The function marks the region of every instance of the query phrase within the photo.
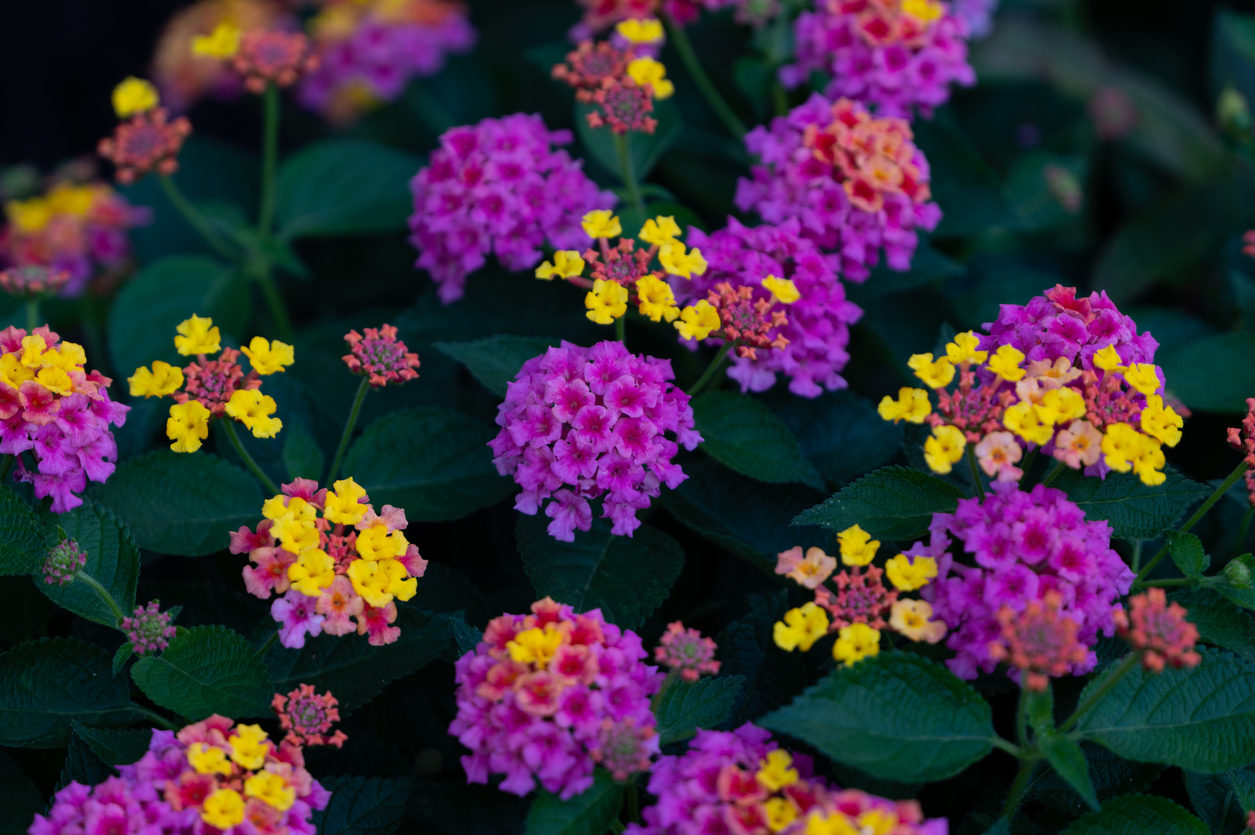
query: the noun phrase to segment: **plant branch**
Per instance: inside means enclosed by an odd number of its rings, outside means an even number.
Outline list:
[[[1116,685],[1133,667],[1140,663],[1143,651],[1135,650],[1127,655],[1104,679],[1097,689],[1079,705],[1063,724],[1059,727],[1059,733],[1066,733]]]
[[[326,482],[328,486],[332,485],[337,475],[355,426],[366,394],[370,387],[368,378],[363,377],[357,392],[339,442],[336,452],[327,475]]]
[[[1249,470],[1244,459],[1213,492],[1179,530],[1182,534],[1187,532],[1200,521],[1203,517],[1238,480]],[[1169,544],[1165,543],[1160,549],[1142,568],[1137,579],[1134,584],[1134,588],[1139,588],[1147,585],[1143,578],[1151,573],[1155,567],[1169,551]]]
[[[274,83],[269,83],[263,96],[264,108],[264,126],[262,156],[262,173],[260,203],[258,218],[258,230],[263,241],[269,237],[275,208],[275,173],[277,157],[279,110],[279,89]]]
[[[227,260],[235,260],[237,254],[225,241],[211,223],[185,196],[169,176],[163,175],[156,177],[171,203],[219,256]]]
[[[725,339],[724,343],[721,347],[711,363],[688,392],[690,398],[696,397],[707,384],[727,356],[733,345],[733,341]]]
[[[276,495],[280,492],[278,487],[270,477],[264,472],[253,458],[247,451],[240,440],[235,428],[233,419],[226,417],[221,422],[229,440],[237,453],[246,465],[270,495]]]
[[[613,133],[613,138],[619,165],[620,176],[624,183],[628,200],[634,208],[643,213],[645,209],[644,202],[633,164],[630,151],[630,133]]]
[[[1002,813],[1002,818],[1010,821],[1019,805],[1037,761],[1034,757],[1021,760],[1019,769],[1009,791]]]
[[[144,715],[163,729],[173,731],[178,731],[180,726],[161,715],[143,706],[132,703],[131,708]]]
[[[119,606],[110,593],[94,578],[84,570],[80,569],[74,574],[74,579],[82,581],[88,585],[107,606],[115,617],[115,626],[120,628],[124,615]]]
[[[738,139],[746,135],[747,129],[718,91],[713,82],[702,66],[684,28],[676,22],[672,16],[664,12],[663,17],[670,38],[690,75],[709,105],[728,130]]]
[[[985,498],[985,489],[977,465],[974,449],[972,445],[968,443],[966,451],[966,456],[969,466],[972,480],[978,499],[983,502]]]

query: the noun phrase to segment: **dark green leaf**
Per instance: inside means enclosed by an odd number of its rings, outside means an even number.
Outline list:
[[[1050,765],[1085,801],[1093,809],[1098,809],[1099,803],[1090,777],[1088,764],[1080,745],[1074,740],[1066,736],[1053,734],[1046,734],[1040,738],[1040,746]]]
[[[229,533],[244,525],[253,525],[260,521],[263,496],[254,476],[242,469],[205,451],[183,454],[162,449],[121,464],[107,483],[92,487],[91,498],[110,509],[125,521],[140,547],[160,553],[187,556],[202,556],[226,549],[229,544]]]
[[[1111,522],[1113,537],[1127,539],[1152,539],[1176,525],[1189,507],[1211,493],[1211,488],[1193,481],[1175,472],[1168,472],[1165,483],[1154,487],[1143,484],[1139,477],[1131,473],[1110,473],[1103,479],[1084,476],[1080,471],[1067,468],[1050,485],[1064,491],[1085,513],[1087,520],[1106,520]]]
[[[902,431],[899,426],[880,418],[873,403],[848,391],[841,391],[810,399],[790,396],[774,409],[795,435],[803,452],[816,468],[829,488],[836,489],[859,476],[886,464],[896,456],[902,443]]]
[[[1039,735],[1048,733],[1054,729],[1054,701],[1053,688],[1049,685],[1042,691],[1029,691],[1025,694],[1026,704],[1026,713],[1029,724]]]
[[[87,786],[93,786],[117,774],[116,770],[103,761],[88,744],[76,735],[72,735],[69,742],[65,762],[56,786],[57,791],[74,781]]]
[[[905,272],[896,271],[886,264],[881,264],[873,268],[871,279],[865,283],[847,285],[847,293],[850,299],[858,303],[883,296],[899,293],[954,277],[967,271],[964,266],[942,254],[929,243],[927,239],[922,237],[911,260],[910,270]]]
[[[18,747],[57,748],[68,744],[72,722],[97,723],[127,723],[140,717],[131,707],[128,682],[111,676],[109,652],[74,638],[47,638],[18,646],[0,655],[0,744]]]
[[[127,662],[131,657],[133,653],[133,645],[129,642],[124,642],[114,654],[111,667],[113,675],[116,676],[123,670]]]
[[[160,655],[139,658],[131,669],[132,679],[153,702],[193,721],[198,721],[216,713],[236,719],[269,715],[270,699],[276,690],[260,657],[246,638],[222,626],[198,626],[181,632]]]
[[[496,434],[487,424],[463,414],[437,407],[424,407],[396,411],[368,426],[349,451],[341,472],[351,474],[367,491],[376,505],[389,504],[404,508],[411,521],[444,521],[460,518],[480,508],[493,504],[509,495],[516,486],[511,480],[501,477],[492,463],[493,454],[486,444]]]
[[[1163,766],[1156,764],[1136,763],[1119,757],[1104,747],[1091,742],[1083,742],[1079,745],[1088,763],[1088,776],[1100,803],[1113,797],[1146,790],[1163,770]],[[1072,786],[1055,771],[1042,765],[1035,773],[1031,783],[1030,798],[1056,810],[1074,816],[1083,812],[1086,803]]]
[[[748,597],[749,610],[745,616],[733,622],[719,635],[717,656],[721,663],[721,672],[724,677],[739,676],[746,680],[739,694],[728,724],[734,727],[757,718],[767,712],[780,708],[802,690],[806,683],[805,659],[798,653],[785,653],[775,646],[773,635],[774,623],[782,618],[789,606],[787,592],[781,590],[772,595],[758,594]]]
[[[46,554],[46,545],[43,534],[34,515],[27,504],[23,501],[7,486],[0,486],[0,576],[27,574],[38,570]]]
[[[624,785],[616,782],[603,769],[596,769],[593,785],[582,793],[568,800],[564,801],[542,789],[530,808],[526,819],[525,830],[526,835],[604,835],[617,816],[623,801]]]
[[[676,105],[671,101],[655,101],[653,116],[659,121],[654,133],[632,132],[625,135],[635,177],[639,183],[645,179],[669,146],[677,139],[683,126]],[[614,136],[608,127],[590,128],[586,116],[590,112],[601,110],[597,105],[577,103],[575,115],[576,133],[593,158],[604,167],[606,171],[622,179],[622,173]],[[624,222],[624,234],[630,237],[635,237],[640,228],[639,224],[631,226]]]
[[[35,814],[43,812],[47,805],[42,793],[9,754],[0,750],[0,785],[4,786],[4,803],[0,804],[0,835],[26,835]]]
[[[1197,626],[1202,640],[1230,650],[1250,663],[1255,663],[1255,620],[1238,606],[1224,599],[1213,589],[1200,588],[1172,595],[1172,599],[1185,607],[1188,612],[1188,620]]]
[[[312,143],[284,161],[278,173],[276,207],[280,238],[389,232],[403,227],[413,205],[407,185],[422,165],[421,159],[390,147],[362,139],[335,138]]]
[[[457,657],[464,655],[468,652],[475,650],[483,635],[482,630],[468,624],[465,620],[461,612],[450,614],[449,619],[453,639],[452,643]]]
[[[289,479],[304,478],[318,480],[325,469],[325,457],[312,434],[302,421],[292,420],[284,424],[282,458]]]
[[[81,506],[58,516],[56,522],[87,556],[85,571],[108,591],[125,615],[130,616],[134,610],[140,559],[137,545],[127,528],[110,510],[91,501],[85,501]],[[110,627],[118,626],[114,615],[93,589],[83,582],[74,581],[67,585],[47,584],[39,575],[33,578],[37,588],[60,606],[85,618]]]
[[[492,392],[502,398],[506,396],[506,384],[514,380],[524,362],[529,359],[544,354],[547,348],[558,345],[561,340],[556,338],[520,336],[501,334],[482,339],[465,342],[437,342],[434,347],[464,365],[479,382]]]
[[[1186,532],[1169,530],[1164,533],[1169,545],[1169,554],[1182,573],[1189,577],[1198,577],[1205,573],[1210,564],[1210,558],[1205,552],[1202,542],[1196,535]]]
[[[682,549],[669,535],[649,525],[641,525],[631,537],[612,535],[610,521],[596,517],[589,532],[575,531],[575,542],[567,543],[556,540],[547,533],[547,517],[538,514],[534,516],[519,515],[516,534],[519,551],[526,571],[539,597],[550,596],[559,602],[569,604],[579,613],[599,607],[608,621],[625,628],[637,628],[666,597],[682,568],[684,557]]]
[[[942,666],[917,655],[892,650],[834,671],[793,701],[790,705],[758,720],[757,724],[807,742],[831,758],[877,777],[903,782],[940,780],[955,775],[989,753],[996,735],[992,726],[990,706],[975,691]]]
[[[407,607],[427,612],[451,613],[462,611],[468,624],[485,624],[494,613],[490,612],[488,600],[467,574],[443,563],[430,562],[418,584],[415,596],[409,601]]]
[[[892,466],[875,471],[849,485],[822,503],[798,515],[794,520],[794,525],[818,525],[839,532],[857,523],[873,537],[884,540],[909,541],[925,534],[934,513],[955,511],[958,500],[966,497],[958,488],[932,475],[902,466]]]
[[[1255,389],[1255,336],[1243,333],[1224,333],[1201,337],[1168,354],[1160,361],[1171,392],[1177,396],[1192,410],[1238,413],[1246,411],[1245,400]]]
[[[703,438],[702,448],[729,468],[755,479],[770,483],[804,483],[819,489],[823,489],[823,480],[802,452],[797,439],[785,424],[762,403],[754,398],[726,391],[711,391],[700,396],[691,402],[697,427]]]
[[[313,824],[320,835],[390,835],[400,824],[412,786],[411,780],[339,775],[320,782],[332,794],[326,809],[314,813]]]
[[[420,831],[434,835],[500,835],[504,832],[522,833],[525,814],[530,801],[499,790],[493,786],[469,785],[460,776],[456,779],[447,779],[438,781],[422,780],[417,783],[407,811],[407,822],[417,823],[423,827]]]
[[[661,696],[654,710],[661,744],[665,745],[685,740],[693,736],[698,729],[715,729],[727,720],[740,697],[745,679],[740,675],[715,678],[705,677],[691,683],[676,679]]]
[[[111,766],[136,763],[148,750],[153,730],[147,728],[129,729],[90,726],[75,722],[73,726],[73,731],[76,738],[81,738],[102,761]]]
[[[1142,795],[1126,795],[1106,802],[1099,811],[1089,813],[1075,822],[1066,830],[1065,835],[1159,835],[1208,835],[1207,827],[1200,820],[1172,801],[1165,798]]]
[[[927,158],[932,172],[931,187],[934,198],[944,211],[944,216],[936,231],[937,236],[960,236],[983,232],[995,228],[1013,228],[1019,225],[1020,220],[1003,196],[996,174],[988,166],[951,114],[941,111],[935,120],[916,120],[912,125],[917,145]]]

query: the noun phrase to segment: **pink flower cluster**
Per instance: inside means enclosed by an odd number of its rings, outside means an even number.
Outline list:
[[[686,681],[695,682],[704,674],[717,675],[721,666],[721,662],[714,660],[717,647],[713,639],[702,636],[698,630],[691,628],[685,628],[682,622],[676,621],[669,624],[665,633],[661,636],[659,645],[655,647],[655,661],[666,667]]]
[[[447,54],[470,50],[476,39],[476,32],[468,20],[465,6],[445,0],[409,0],[376,4],[340,3],[328,5],[324,20],[314,19],[313,34],[321,65],[303,80],[298,97],[304,106],[322,113],[335,123],[349,122],[371,106],[400,97],[411,78],[434,75],[443,68]]]
[[[602,499],[603,517],[613,520],[612,534],[630,536],[640,524],[635,511],[649,507],[651,498],[659,495],[663,483],[673,490],[687,477],[672,459],[679,447],[663,433],[674,433],[679,444],[692,451],[700,442],[688,396],[669,382],[674,378],[670,361],[630,354],[619,341],[605,341],[587,349],[565,342],[524,363],[508,390],[495,421],[503,428],[490,444],[499,473],[512,476],[523,489],[516,499],[515,509],[534,516],[547,499],[548,533],[559,541],[574,541],[574,529],[589,531],[593,517],[589,499]]]
[[[1021,492],[1015,482],[996,481],[983,502],[976,498],[961,500],[955,512],[934,515],[929,546],[919,542],[905,554],[931,556],[938,560],[939,577],[920,593],[952,631],[946,645],[958,654],[946,663],[960,678],[975,678],[979,669],[992,673],[998,662],[988,649],[1002,637],[997,614],[1004,605],[1015,613],[1052,592],[1058,594],[1061,614],[1079,623],[1077,639],[1090,649],[1100,633],[1111,636],[1117,628],[1112,613],[1116,600],[1129,591],[1135,576],[1110,546],[1111,528],[1106,521],[1086,522],[1083,511],[1061,491],[1038,484],[1031,492]],[[1091,648],[1084,660],[1071,668],[1074,675],[1092,670],[1097,658]],[[952,542],[960,544],[974,565],[962,564],[951,554]]]
[[[145,606],[137,606],[132,615],[123,618],[120,627],[125,633],[136,655],[142,655],[159,652],[167,648],[170,640],[176,636],[178,630],[172,624],[172,616],[169,611],[161,612],[158,600],[152,600]]]
[[[766,222],[781,225],[794,218],[800,223],[800,234],[815,241],[820,248],[838,255],[842,277],[860,282],[866,279],[882,248],[891,269],[907,271],[918,242],[917,229],[932,231],[943,216],[929,195],[929,163],[913,143],[909,126],[904,120],[874,117],[863,106],[845,99],[833,103],[817,93],[789,113],[751,131],[745,139],[748,150],[761,161],[751,168],[750,178],[739,179],[735,203],[743,211],[756,211]]]
[[[650,755],[659,751],[649,699],[660,688],[662,677],[657,668],[644,663],[647,655],[637,634],[606,622],[599,609],[576,615],[570,607],[546,598],[533,604],[529,616],[506,614],[490,621],[477,648],[461,657],[456,664],[458,714],[448,730],[473,752],[461,760],[470,783],[486,783],[492,772],[506,775],[500,789],[522,796],[531,791],[537,783],[566,800],[592,786],[594,763],[609,760],[613,766],[630,761],[648,766]],[[621,747],[626,738],[636,748],[628,758],[621,750],[608,750],[607,742]]]
[[[312,685],[302,683],[294,690],[285,695],[276,693],[272,700],[272,706],[283,729],[287,732],[283,741],[298,746],[315,746],[328,745],[339,749],[347,739],[347,735],[339,729],[330,734],[333,724],[339,721],[338,701],[329,691],[319,696]]]
[[[789,391],[813,399],[825,389],[838,390],[848,386],[840,373],[848,361],[849,326],[859,320],[863,310],[847,299],[837,273],[840,257],[821,253],[813,241],[802,236],[799,221],[790,218],[777,226],[763,225],[750,229],[731,217],[726,228],[709,235],[695,228],[689,231],[690,244],[701,249],[709,265],[706,272],[687,281],[670,279],[680,306],[702,297],[718,282],[751,286],[756,299],[771,299],[771,294],[762,287],[762,280],[769,275],[794,281],[801,297],[786,307],[788,323],[777,332],[789,341],[781,350],[761,352],[753,359],[735,356],[726,375],[740,383],[742,391],[762,391],[772,388],[780,372],[790,378]]]
[[[611,192],[601,191],[582,169],[582,163],[556,147],[572,142],[570,131],[549,131],[540,116],[521,113],[451,129],[441,136],[439,148],[432,152],[429,163],[411,182],[415,210],[410,219],[411,241],[420,253],[415,265],[428,271],[438,286],[439,297],[447,304],[463,296],[466,276],[482,267],[491,252],[508,270],[521,271],[535,267],[541,260],[545,243],[558,250],[582,249],[589,240],[580,223],[587,211],[612,208],[617,198]]]
[[[825,73],[831,78],[824,93],[831,97],[847,97],[874,107],[878,114],[910,118],[914,108],[926,117],[949,99],[951,83],[973,86],[976,74],[967,59],[967,24],[950,12],[949,4],[928,0],[936,19],[924,19],[903,8],[903,0],[831,0],[816,4],[818,9],[801,13],[795,24],[796,62],[780,69],[780,80],[790,89],[807,83],[813,71]]]
[[[29,835],[124,835],[131,833],[159,832],[163,835],[192,835],[199,819],[196,809],[187,808],[177,811],[161,797],[161,783],[154,779],[139,780],[122,777],[110,777],[92,788],[73,781],[56,793],[46,815],[36,814],[28,830]],[[153,735],[161,734],[173,738],[171,731],[156,731]]]

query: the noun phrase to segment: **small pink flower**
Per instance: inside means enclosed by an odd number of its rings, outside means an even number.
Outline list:
[[[808,548],[804,558],[801,546],[797,546],[778,554],[775,572],[789,577],[801,585],[812,590],[817,588],[837,569],[837,560],[817,547]]]
[[[243,567],[242,572],[247,591],[257,597],[267,599],[274,593],[282,594],[288,591],[290,584],[288,576],[288,568],[297,560],[297,555],[278,547],[261,547],[250,551],[250,560],[256,563],[256,566],[250,565]]]
[[[981,467],[987,475],[996,476],[999,481],[1017,481],[1023,476],[1023,471],[1014,465],[1021,460],[1023,452],[1013,433],[1000,431],[987,434],[975,447],[975,453]]]
[[[276,694],[271,703],[283,729],[287,731],[285,742],[297,746],[329,745],[340,749],[347,738],[343,732],[338,730],[332,735],[327,734],[335,722],[339,721],[338,702],[329,691],[319,696],[312,685],[302,684],[286,695]]]
[[[271,614],[274,619],[282,624],[279,630],[280,641],[285,647],[298,649],[304,647],[306,634],[314,638],[321,633],[324,616],[315,613],[316,598],[305,595],[295,589],[291,589],[283,596],[274,600],[271,607]]]
[[[703,636],[695,629],[686,629],[680,620],[669,624],[654,652],[656,662],[675,671],[686,681],[696,682],[702,674],[717,675],[721,665],[714,657],[717,647],[713,640]]]
[[[133,615],[122,619],[121,627],[131,644],[136,655],[144,655],[161,651],[167,648],[170,640],[177,634],[176,628],[171,624],[172,618],[169,612],[160,612],[158,601],[154,600],[148,603],[146,608],[142,606],[136,607]]]
[[[395,602],[390,601],[385,607],[374,607],[367,604],[361,613],[357,615],[358,625],[357,630],[358,634],[368,634],[368,643],[373,646],[382,646],[394,642],[399,638],[401,631],[400,627],[389,626],[397,619],[397,611]]]
[[[324,590],[318,599],[315,609],[317,613],[326,617],[321,627],[327,634],[342,636],[359,630],[351,619],[362,614],[364,601],[354,590],[352,584],[347,577],[341,575],[336,577],[331,586]]]

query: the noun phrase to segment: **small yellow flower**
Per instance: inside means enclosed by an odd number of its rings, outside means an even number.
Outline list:
[[[873,808],[861,813],[856,820],[860,832],[869,835],[888,835],[898,829],[899,817],[895,812],[877,808]]]
[[[984,363],[988,357],[988,352],[977,350],[979,339],[972,331],[957,334],[952,342],[946,345],[947,356],[955,365],[965,362],[976,364]]]
[[[235,55],[238,50],[242,33],[240,29],[228,23],[224,22],[218,24],[212,33],[207,36],[193,36],[191,43],[192,54],[221,59],[229,58]]]
[[[1156,395],[1161,386],[1156,365],[1145,363],[1138,363],[1129,366],[1124,373],[1125,380],[1136,390],[1144,395]]]
[[[267,738],[267,733],[258,725],[237,725],[234,732],[227,740],[232,749],[231,758],[235,763],[248,770],[256,770],[261,768],[265,761],[265,757],[272,747]]]
[[[833,658],[846,666],[851,666],[864,658],[877,655],[879,651],[880,632],[863,623],[853,623],[838,630],[838,638],[833,647]]]
[[[892,608],[889,626],[912,641],[925,641],[931,644],[936,643],[945,636],[947,629],[943,622],[931,620],[933,613],[932,605],[922,600],[903,599],[895,602]]]
[[[190,745],[187,751],[188,762],[197,773],[204,774],[218,773],[229,776],[232,772],[232,767],[223,749],[197,742]]]
[[[637,281],[635,289],[639,300],[639,312],[653,321],[658,322],[664,318],[669,322],[673,322],[680,314],[680,310],[676,304],[673,292],[669,284],[652,275],[645,275]]]
[[[278,774],[270,772],[261,772],[245,780],[244,786],[244,794],[249,797],[255,797],[270,806],[282,812],[291,808],[295,801],[296,795],[295,789],[287,785],[286,781]]]
[[[37,233],[46,227],[54,215],[53,207],[47,199],[37,197],[22,201],[15,200],[5,203],[5,212],[10,221],[19,231],[29,234]]]
[[[526,664],[533,664],[539,669],[544,670],[560,646],[564,643],[565,633],[553,623],[547,623],[544,628],[532,628],[519,633],[515,638],[507,643],[506,648],[512,660]]]
[[[913,591],[923,587],[936,577],[938,572],[936,561],[933,557],[921,556],[909,557],[905,554],[899,554],[886,562],[886,575],[894,587],[902,591]]]
[[[779,832],[791,824],[797,817],[797,810],[791,802],[781,797],[772,797],[763,803],[763,811],[766,815],[768,829],[772,832]]]
[[[942,4],[936,0],[903,0],[901,7],[902,13],[910,16],[922,22],[929,22],[939,19],[945,11]]]
[[[35,378],[37,382],[49,390],[63,396],[69,395],[72,391],[73,382],[67,373],[63,369],[52,367],[45,367],[38,371]]]
[[[592,290],[586,295],[585,304],[587,309],[586,316],[595,323],[607,326],[626,314],[629,293],[627,289],[614,281],[596,279]]]
[[[908,387],[901,387],[897,401],[886,395],[878,405],[878,414],[885,420],[891,420],[896,423],[902,420],[906,420],[911,423],[922,424],[927,416],[932,412],[932,407],[926,390]]]
[[[638,236],[642,240],[650,244],[660,246],[673,242],[683,233],[676,222],[674,216],[656,216],[658,217],[646,220]]]
[[[324,589],[331,586],[335,578],[335,560],[319,548],[311,547],[300,552],[296,561],[288,567],[288,578],[293,588],[309,597],[318,597]]]
[[[1113,346],[1109,345],[1094,353],[1092,360],[1094,366],[1106,372],[1113,371],[1124,371],[1119,355]]]
[[[275,373],[284,371],[285,367],[294,364],[294,347],[278,340],[269,341],[259,336],[254,336],[248,345],[241,348],[241,352],[247,356],[253,368],[259,375],[266,376]]]
[[[690,280],[692,275],[703,275],[706,271],[708,265],[699,248],[695,248],[687,252],[683,243],[678,241],[673,241],[661,246],[659,253],[659,262],[668,273]]]
[[[908,365],[915,373],[919,379],[931,388],[936,389],[944,388],[952,381],[955,374],[955,367],[948,357],[941,357],[934,361],[932,353],[912,355],[908,361]]]
[[[932,436],[925,441],[924,448],[925,461],[934,472],[947,475],[962,457],[966,446],[966,440],[962,431],[951,425],[941,425],[933,428]]]
[[[336,481],[332,490],[326,493],[324,504],[324,518],[334,524],[355,525],[361,521],[367,510],[367,506],[359,501],[366,496],[366,491],[351,478]]]
[[[1151,394],[1146,397],[1147,402],[1140,415],[1140,425],[1143,432],[1170,447],[1175,447],[1182,437],[1183,418],[1169,406],[1164,406],[1162,396]]]
[[[623,233],[620,219],[610,210],[593,210],[584,215],[582,219],[582,225],[585,232],[592,238],[610,238],[619,236]]]
[[[1036,412],[1043,424],[1048,424],[1052,426],[1084,417],[1087,411],[1083,395],[1073,388],[1067,387],[1061,387],[1046,392],[1041,398],[1040,403],[1036,404]]]
[[[674,93],[674,84],[666,78],[666,70],[664,65],[651,57],[645,56],[631,61],[627,68],[628,75],[640,86],[648,85],[651,89],[653,97],[659,100],[669,99]]]
[[[357,559],[350,564],[347,573],[356,592],[370,605],[376,607],[384,607],[395,598],[404,601],[412,598],[416,591],[416,580],[408,577],[406,570],[402,564],[394,559],[384,559],[376,561]]]
[[[130,393],[132,397],[143,397],[164,396],[172,393],[182,386],[184,379],[181,369],[161,361],[154,361],[151,371],[148,367],[139,367],[133,376],[127,379],[130,386]]]
[[[799,648],[804,652],[809,651],[815,642],[827,634],[829,623],[827,615],[823,609],[811,601],[801,607],[792,609],[785,613],[783,622],[775,622],[773,629],[773,639],[777,646],[791,653],[795,648]]]
[[[709,302],[703,299],[698,301],[696,305],[686,307],[681,311],[679,320],[673,323],[683,339],[701,340],[707,338],[711,333],[720,329],[722,325],[718,312]]]
[[[362,559],[373,561],[402,556],[406,553],[409,544],[401,530],[390,532],[385,524],[379,523],[364,531],[359,532],[356,542],[356,550]]]
[[[1111,469],[1121,472],[1134,471],[1147,486],[1155,486],[1162,483],[1167,477],[1161,471],[1166,461],[1159,441],[1143,434],[1127,423],[1116,423],[1107,427],[1102,440],[1102,450],[1105,461]]]
[[[125,79],[116,86],[112,93],[112,104],[117,117],[124,120],[135,114],[145,112],[159,106],[159,95],[154,85],[149,81],[130,76]]]
[[[877,540],[872,540],[868,533],[856,524],[840,532],[837,536],[842,562],[848,566],[865,566],[872,562],[881,543]]]
[[[196,400],[189,400],[185,403],[171,405],[166,426],[167,436],[172,442],[171,449],[176,452],[189,453],[197,451],[208,434],[208,423],[211,412]]]
[[[553,262],[545,261],[535,270],[535,277],[544,280],[551,280],[555,277],[564,279],[582,275],[585,266],[585,262],[578,251],[555,251]]]
[[[57,184],[50,189],[46,197],[48,205],[54,213],[70,214],[84,216],[88,214],[101,191],[99,187],[88,185],[78,186],[65,182]]]
[[[224,409],[226,414],[242,423],[258,438],[273,438],[282,428],[282,421],[272,416],[277,407],[273,398],[255,389],[241,389],[234,392]]]
[[[785,304],[792,304],[800,299],[800,292],[792,280],[779,278],[773,275],[769,275],[762,280],[762,286],[770,292],[775,300]]]
[[[1021,402],[1009,407],[1003,413],[1003,425],[1012,432],[1027,441],[1041,445],[1048,443],[1054,435],[1053,423],[1043,420],[1036,407],[1030,402]]]
[[[854,826],[851,820],[846,815],[839,811],[834,812],[829,816],[825,816],[820,812],[813,810],[807,819],[804,835],[863,835],[862,831]]]
[[[629,18],[619,22],[616,26],[616,31],[624,38],[633,43],[651,43],[659,41],[663,38],[663,27],[660,20],[653,18]]]
[[[244,818],[244,801],[238,792],[228,788],[218,788],[206,797],[202,805],[200,814],[203,821],[207,824],[219,830],[226,830],[242,822]]]
[[[311,519],[300,518],[295,512],[291,511],[277,518],[271,528],[271,534],[279,540],[280,547],[292,553],[298,554],[305,550],[318,547],[320,539],[319,533]]]
[[[1017,349],[1010,345],[1004,345],[999,347],[993,356],[989,359],[987,367],[1005,381],[1014,382],[1022,380],[1027,372],[1019,366],[1025,359],[1025,355]]]
[[[792,756],[786,750],[776,749],[768,753],[765,760],[761,761],[760,767],[755,776],[759,784],[773,794],[788,786],[797,782],[800,778],[798,771],[793,766]]]
[[[176,328],[178,335],[174,339],[175,347],[182,356],[217,353],[220,349],[220,333],[218,328],[214,326],[211,318],[194,316],[180,323]]]

